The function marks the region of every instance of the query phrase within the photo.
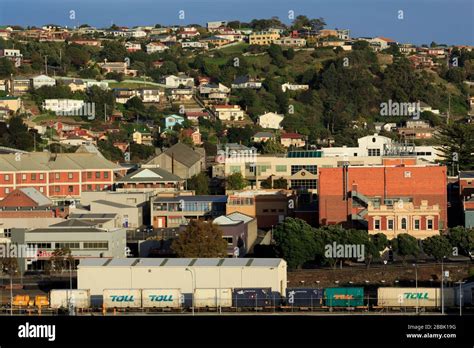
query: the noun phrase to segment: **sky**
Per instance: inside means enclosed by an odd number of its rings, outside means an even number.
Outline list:
[[[0,0],[0,25],[40,26],[51,23],[72,27],[83,24],[87,24],[98,27],[109,27],[112,23],[125,26],[152,25],[159,23],[165,25],[185,25],[195,23],[203,25],[208,21],[223,20],[232,20],[249,21],[255,18],[269,18],[276,15],[285,23],[290,24],[289,11],[293,11],[296,16],[302,14],[312,18],[324,17],[328,28],[351,29],[351,37],[369,36],[384,36],[402,43],[429,44],[433,41],[440,43],[462,45],[474,45],[474,0]],[[180,11],[184,11],[184,19],[179,18]]]

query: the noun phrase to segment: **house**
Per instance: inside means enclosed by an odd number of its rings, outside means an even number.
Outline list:
[[[81,114],[81,110],[83,110],[85,104],[83,100],[67,99],[45,99],[42,106],[44,110],[52,111],[58,114],[66,115],[70,114],[79,115]]]
[[[309,89],[309,85],[305,84],[292,84],[288,82],[284,84],[282,84],[282,91],[285,92],[288,90],[291,91],[296,91],[307,90]]]
[[[134,97],[138,97],[139,95],[139,91],[134,89],[124,88],[114,88],[113,90],[115,98],[116,103],[124,104],[129,100]]]
[[[208,49],[208,42],[192,41],[184,41],[182,42],[181,43],[181,47],[184,48],[190,48],[194,49],[195,48],[204,49]]]
[[[183,129],[182,132],[181,132],[184,137],[190,137],[194,145],[200,145],[203,143],[201,139],[201,134],[199,129],[198,127],[195,129]]]
[[[275,135],[273,133],[269,132],[258,132],[252,137],[252,141],[258,143],[265,142],[269,140],[273,140],[275,137]]]
[[[6,96],[8,97],[0,97],[0,107],[9,110],[13,112],[17,112],[18,110],[22,108],[22,99],[18,97],[10,96]]]
[[[86,90],[87,86],[85,82],[83,80],[73,78],[75,79],[70,79],[62,80],[61,83],[70,88],[72,92],[80,91],[84,92]]]
[[[305,140],[303,135],[295,133],[283,133],[280,138],[280,142],[283,146],[288,147],[304,147],[306,144]]]
[[[209,113],[206,111],[186,111],[185,115],[187,119],[191,122],[195,124],[198,124],[199,122],[199,118],[201,117],[205,119],[209,119]]]
[[[138,130],[136,130],[132,135],[132,137],[133,141],[137,144],[152,146],[153,144],[153,137],[151,133],[149,132],[145,132]]]
[[[159,42],[150,42],[150,43],[146,45],[146,51],[148,54],[157,53],[161,53],[169,49],[169,47]]]
[[[217,47],[220,47],[229,44],[231,41],[227,38],[225,38],[217,36],[212,36],[201,40],[201,42],[205,42],[209,44],[211,44]]]
[[[216,84],[210,83],[206,83],[208,84],[201,84],[199,87],[199,92],[202,97],[211,100],[222,102],[227,102],[229,98],[230,92],[230,88],[229,88],[224,85],[220,83]]]
[[[129,143],[125,142],[115,142],[114,141],[113,146],[117,148],[123,153],[125,153],[129,147]]]
[[[0,49],[0,58],[5,58],[9,60],[13,63],[16,68],[20,67],[22,63],[23,57],[20,50],[18,49],[8,49],[4,48],[6,49]]]
[[[255,89],[259,89],[263,86],[261,80],[256,79],[249,76],[239,76],[232,82],[231,87],[235,89],[250,88]]]
[[[393,40],[388,38],[382,37],[378,37],[374,38],[361,38],[362,40],[367,41],[368,41],[371,48],[375,51],[379,51],[387,49],[391,45],[395,44],[397,43]]]
[[[9,81],[8,90],[11,95],[16,96],[20,96],[26,94],[30,88],[31,84],[30,78],[26,77],[18,76],[11,79]]]
[[[433,58],[425,55],[415,54],[408,57],[408,59],[414,68],[419,69],[428,68],[432,68],[436,66],[437,65],[433,60]]]
[[[117,180],[117,191],[124,192],[151,192],[154,194],[161,192],[174,192],[183,190],[184,186],[185,180],[159,167],[153,168],[146,168],[142,167],[123,177]]]
[[[207,26],[208,31],[212,31],[218,29],[218,28],[227,26],[227,21],[211,21],[206,23],[206,28]]]
[[[258,123],[262,128],[271,129],[280,129],[281,127],[281,123],[284,119],[284,115],[271,112],[268,112],[258,117]]]
[[[125,43],[125,47],[128,52],[136,52],[141,50],[141,44],[139,43],[137,43],[129,41]]]
[[[201,173],[201,171],[205,170],[205,153],[204,149],[198,148],[192,148],[180,142],[165,150],[144,165],[144,167],[158,167],[166,170],[184,179],[188,179],[194,175]]]
[[[180,32],[177,34],[183,39],[191,39],[196,37],[200,35],[199,31],[196,30],[196,28],[192,27],[188,28],[185,28]]]
[[[239,105],[214,105],[213,108],[214,112],[216,115],[218,119],[227,121],[242,120],[244,119],[244,112]]]
[[[185,118],[181,116],[174,114],[166,117],[165,118],[165,128],[168,129],[172,129],[175,125],[179,124],[180,126],[184,122]]]
[[[137,76],[137,70],[128,69],[128,64],[125,62],[105,62],[103,63],[98,63],[99,67],[103,70],[104,73],[121,73],[125,75],[134,77]]]
[[[253,217],[237,212],[234,213],[220,216],[213,220],[213,224],[217,224],[223,232],[223,238],[228,242],[227,252],[229,256],[240,257],[244,257],[247,253],[252,252],[257,240],[257,219]]]
[[[162,79],[162,83],[166,84],[166,88],[177,88],[181,86],[188,87],[194,87],[194,79],[191,77],[190,77],[183,74],[177,76],[173,75],[169,75],[165,76]]]
[[[72,40],[71,39],[70,44],[74,44],[87,46],[96,47],[101,47],[101,42],[100,40],[82,39],[75,39],[77,40]]]
[[[108,82],[104,81],[87,81],[86,84],[86,88],[89,89],[93,87],[98,87],[104,90],[108,90],[109,89],[109,85]]]
[[[198,195],[194,196],[182,195],[171,197],[157,197],[152,200],[151,213],[152,224],[154,228],[162,228],[177,227],[188,224],[190,220],[196,219],[207,220],[211,220],[222,215],[225,215],[227,198],[225,195],[217,195],[213,196],[209,195]]]
[[[283,46],[294,47],[305,47],[306,45],[306,39],[302,38],[283,37],[274,41],[274,44]]]
[[[54,86],[56,85],[56,81],[55,79],[45,75],[40,75],[36,76],[31,79],[33,88],[36,89],[40,88],[44,86]]]
[[[188,101],[192,100],[195,93],[195,91],[194,87],[180,87],[171,90],[171,94],[169,97],[171,101],[185,102]]]
[[[143,88],[139,90],[139,95],[143,102],[146,103],[156,103],[160,102],[160,97],[164,96],[164,92],[158,89],[147,88]]]
[[[280,38],[280,34],[279,33],[271,32],[256,32],[249,35],[249,44],[252,45],[270,45]]]

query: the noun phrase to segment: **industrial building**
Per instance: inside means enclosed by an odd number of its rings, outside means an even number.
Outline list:
[[[287,263],[282,259],[211,258],[133,258],[117,259],[91,258],[81,260],[78,269],[78,289],[89,289],[92,296],[98,299],[102,294],[104,289],[178,289],[183,293],[193,293],[194,289],[243,288],[270,288],[274,291],[285,293],[287,282]]]

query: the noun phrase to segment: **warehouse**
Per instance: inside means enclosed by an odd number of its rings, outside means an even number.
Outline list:
[[[192,293],[195,288],[270,288],[274,291],[285,293],[287,281],[287,263],[282,259],[261,259],[227,258],[223,259],[215,258],[141,258],[113,259],[94,258],[81,260],[78,269],[78,289],[90,289],[91,296],[101,296],[104,289],[180,289],[182,293]]]

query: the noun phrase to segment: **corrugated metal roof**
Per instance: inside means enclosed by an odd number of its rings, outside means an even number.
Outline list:
[[[153,200],[156,202],[181,202],[179,201],[188,202],[205,202],[226,203],[227,201],[227,196],[223,195],[198,195],[194,196],[187,196],[165,197],[158,197]]]
[[[54,204],[51,200],[36,189],[32,187],[27,187],[23,188],[18,189],[21,191],[40,206],[48,206]]]
[[[99,258],[95,259],[82,259],[79,266],[90,267],[100,267],[104,266],[109,267],[187,267],[261,267],[277,267],[285,260],[274,258],[251,259],[245,258],[199,258],[195,259],[191,258],[172,258],[168,259],[164,258],[131,258],[121,259],[117,258],[113,259],[107,264],[105,264],[104,259]]]

